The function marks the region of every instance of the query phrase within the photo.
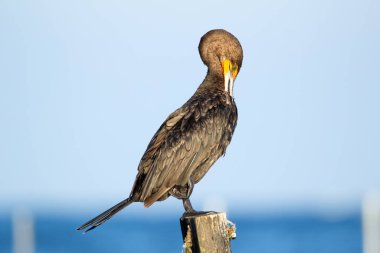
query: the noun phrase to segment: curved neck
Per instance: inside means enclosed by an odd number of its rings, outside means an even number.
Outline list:
[[[198,88],[196,92],[197,93],[201,92],[207,89],[216,89],[224,91],[224,78],[221,72],[214,72],[209,69],[206,76],[203,81]]]

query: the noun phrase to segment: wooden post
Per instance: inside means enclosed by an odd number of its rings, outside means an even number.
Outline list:
[[[189,214],[184,214],[180,220],[181,227],[184,244],[184,249],[185,253],[231,253],[230,243],[230,239],[235,239],[236,236],[235,231],[235,225],[228,221],[226,217],[226,213],[206,212],[208,213],[198,213],[193,215]]]

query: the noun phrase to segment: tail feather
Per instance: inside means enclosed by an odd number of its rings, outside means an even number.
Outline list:
[[[85,233],[99,226],[109,219],[124,208],[126,207],[134,201],[130,198],[127,198],[99,215],[84,224],[78,228],[76,229],[78,230],[82,230],[87,228],[91,227],[83,232]]]

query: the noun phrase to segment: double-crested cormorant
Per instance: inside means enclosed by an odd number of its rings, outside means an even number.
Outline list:
[[[78,230],[89,228],[85,231],[92,230],[106,221],[118,212],[133,202],[144,202],[144,207],[149,207],[156,201],[160,201],[172,196],[182,200],[186,214],[196,212],[192,207],[189,198],[192,192],[194,184],[199,182],[218,158],[225,153],[226,149],[230,142],[237,122],[237,109],[232,94],[234,81],[242,65],[243,53],[242,48],[237,38],[227,31],[219,29],[209,31],[200,39],[199,52],[202,60],[208,68],[207,75],[194,94],[184,105],[171,114],[160,127],[150,142],[140,162],[137,175],[131,192],[128,198],[79,227]]]

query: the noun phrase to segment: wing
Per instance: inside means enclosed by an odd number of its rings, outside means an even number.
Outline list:
[[[189,111],[181,107],[171,114],[167,118],[157,131],[149,143],[147,148],[139,164],[138,169],[138,173],[135,180],[130,196],[135,201],[144,201],[143,196],[147,195],[142,193],[147,184],[147,176],[150,172],[156,165],[156,158],[159,151],[162,145],[169,134],[171,130],[181,118],[183,118],[187,113]],[[144,192],[147,190],[145,189]]]
[[[169,116],[152,139],[140,163],[138,176],[135,183],[134,190],[138,196],[140,201],[144,201],[144,206],[149,206],[164,196],[175,186],[185,186],[192,175],[195,171],[195,181],[198,182],[208,170],[215,161],[224,153],[226,148],[230,141],[236,122],[236,116],[234,122],[231,122],[231,115],[236,115],[236,109],[235,105],[228,105],[224,94],[212,93],[192,98],[185,105]]]

